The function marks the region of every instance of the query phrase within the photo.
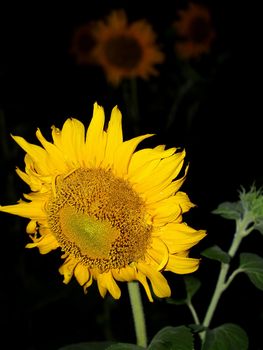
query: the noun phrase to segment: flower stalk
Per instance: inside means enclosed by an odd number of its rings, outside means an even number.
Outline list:
[[[137,282],[133,281],[128,283],[128,289],[133,317],[135,330],[137,342],[137,345],[146,348],[147,346],[147,336],[145,318],[141,296],[139,286]]]
[[[228,278],[226,278],[230,267],[230,263],[221,263],[221,267],[215,289],[202,324],[206,330],[209,326],[220,298],[222,294],[228,287],[232,281],[236,274],[240,272],[240,269],[238,269],[232,273],[232,275]],[[243,219],[237,220],[236,223],[236,231],[231,245],[228,251],[228,255],[232,258],[234,257],[238,249],[243,238],[250,232],[251,232],[251,228],[247,229],[251,222],[249,215],[244,215]],[[205,331],[199,334],[203,343],[205,340],[206,333]]]

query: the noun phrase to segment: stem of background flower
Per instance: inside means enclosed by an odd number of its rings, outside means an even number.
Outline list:
[[[128,288],[129,294],[132,310],[133,317],[136,336],[137,341],[137,345],[146,348],[147,346],[147,339],[146,326],[145,319],[142,302],[140,291],[139,287],[138,282],[132,281],[133,282],[128,282]]]
[[[136,78],[129,78],[123,85],[123,93],[127,111],[127,114],[133,127],[134,132],[135,136],[137,136],[140,130],[139,129],[139,120],[140,122],[139,111],[138,97],[137,86],[137,82]]]
[[[205,316],[204,320],[202,324],[205,328],[208,328],[210,324],[216,308],[221,295],[229,285],[228,281],[226,281],[226,277],[230,267],[230,263],[221,263],[221,267],[216,286]],[[233,258],[243,238],[246,234],[246,225],[237,222],[237,226],[233,241],[228,252],[231,258]],[[206,335],[206,331],[200,333],[201,338],[203,343],[204,343]]]
[[[190,90],[192,87],[194,83],[192,79],[188,79],[181,87],[177,93],[177,96],[175,96],[174,101],[171,107],[167,118],[166,125],[166,129],[169,129],[173,123],[176,117],[177,112],[181,102],[182,102],[186,95]]]

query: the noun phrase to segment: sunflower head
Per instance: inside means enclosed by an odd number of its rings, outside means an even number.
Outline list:
[[[139,20],[129,23],[126,13],[122,10],[113,10],[105,20],[98,21],[95,31],[96,45],[93,52],[95,61],[102,67],[109,82],[114,85],[118,85],[124,78],[128,79],[136,77],[147,79],[151,75],[157,75],[158,71],[155,69],[155,65],[164,62],[164,55],[156,44],[156,36],[150,24],[145,20]]]
[[[61,249],[64,262],[58,271],[64,276],[64,283],[68,283],[74,275],[85,292],[93,281],[97,281],[99,292],[103,296],[108,292],[115,298],[119,298],[122,293],[116,281],[127,282],[137,280],[143,285],[150,301],[153,301],[152,292],[159,297],[168,297],[171,291],[163,272],[168,271],[181,274],[194,272],[199,267],[199,259],[189,257],[189,249],[205,236],[205,231],[192,229],[183,220],[183,214],[193,207],[186,193],[179,190],[186,177],[187,169],[184,165],[185,151],[174,148],[166,149],[163,145],[152,148],[136,149],[140,142],[153,135],[146,134],[123,142],[121,114],[117,106],[113,109],[107,128],[104,127],[105,119],[103,108],[94,103],[93,116],[87,129],[79,120],[72,118],[66,120],[61,130],[53,125],[51,129],[52,140],[48,141],[39,129],[35,132],[40,145],[30,144],[21,136],[12,136],[26,153],[24,170],[17,169],[17,173],[28,185],[31,191],[14,205],[0,206],[0,211],[21,216],[30,219],[26,229],[31,242],[27,244],[28,248],[38,248],[41,254],[46,254],[55,249]]]
[[[182,58],[191,58],[198,57],[204,53],[209,52],[212,42],[215,36],[215,32],[213,28],[213,25],[210,12],[207,8],[202,5],[194,3],[190,3],[186,9],[182,10],[178,12],[179,18],[174,23],[174,27],[179,37],[179,39],[175,46],[175,49],[178,55]]]

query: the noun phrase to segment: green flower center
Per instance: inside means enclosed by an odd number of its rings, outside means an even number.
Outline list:
[[[107,41],[104,48],[105,52],[105,56],[107,57],[108,62],[114,66],[122,69],[126,69],[130,70],[136,68],[141,60],[143,54],[142,49],[140,45],[136,39],[128,36],[120,36],[114,37]]]
[[[82,213],[75,212],[74,208],[67,206],[60,210],[60,220],[63,233],[70,243],[77,245],[82,255],[87,255],[93,259],[100,258],[107,258],[108,253],[111,248],[111,245],[118,236],[118,231],[112,228],[109,222],[105,221],[101,221],[97,219]]]
[[[52,232],[61,246],[62,250],[90,268],[97,268],[102,272],[112,269],[125,267],[132,262],[144,257],[146,251],[150,241],[151,227],[147,222],[147,216],[144,202],[127,181],[116,177],[109,171],[102,169],[88,169],[80,168],[66,176],[57,178],[53,193],[47,205],[48,224]]]

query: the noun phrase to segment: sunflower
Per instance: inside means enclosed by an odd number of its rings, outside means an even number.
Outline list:
[[[103,108],[95,102],[92,119],[85,134],[85,126],[75,118],[67,118],[61,130],[52,125],[52,142],[48,141],[37,128],[36,136],[41,145],[30,144],[21,136],[11,136],[25,152],[25,172],[17,168],[17,173],[29,186],[31,191],[15,204],[0,207],[1,211],[30,219],[26,230],[32,241],[25,246],[29,248],[37,247],[42,255],[58,248],[62,250],[63,265],[58,269],[66,284],[74,277],[86,292],[95,279],[102,298],[108,291],[116,300],[120,297],[121,291],[116,281],[139,281],[143,286],[150,301],[153,301],[152,292],[159,298],[170,296],[171,291],[163,272],[170,271],[179,274],[187,274],[195,271],[199,265],[199,259],[189,257],[189,249],[205,236],[204,230],[195,230],[182,221],[182,215],[193,206],[186,193],[178,191],[186,178],[187,166],[183,168],[185,151],[174,148],[165,149],[163,145],[152,148],[136,149],[140,142],[153,135],[147,134],[123,142],[121,114],[117,107],[113,107],[107,129],[104,129],[105,117]]]
[[[182,39],[178,41],[175,46],[175,49],[178,55],[183,58],[192,58],[198,57],[204,53],[208,53],[210,49],[212,42],[215,37],[215,32],[213,28],[210,11],[202,5],[193,3],[190,3],[187,9],[179,11],[179,19],[174,22],[174,26],[178,35]]]
[[[150,75],[157,75],[158,72],[153,65],[162,63],[164,60],[164,54],[161,52],[156,43],[156,36],[150,24],[145,20],[139,20],[129,23],[126,14],[123,10],[114,10],[109,15],[105,21],[97,21],[97,25],[94,31],[94,35],[96,42],[93,53],[94,59],[104,70],[108,81],[114,85],[118,85],[123,79],[128,78],[140,77],[144,79],[148,79]]]

